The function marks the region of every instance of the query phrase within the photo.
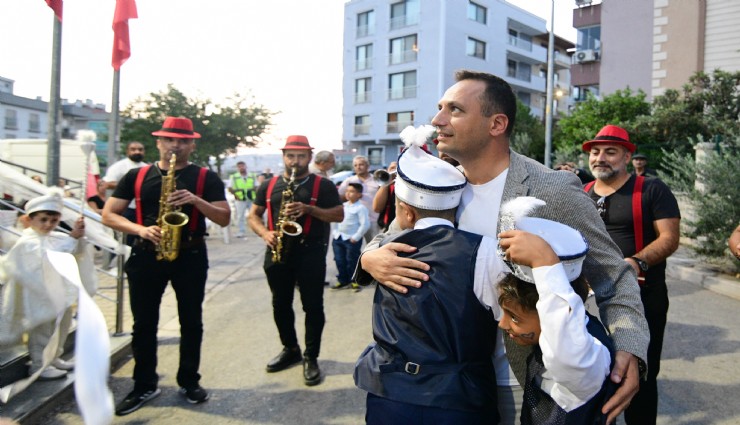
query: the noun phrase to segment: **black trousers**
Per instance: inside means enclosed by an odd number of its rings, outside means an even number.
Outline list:
[[[648,372],[646,381],[641,381],[639,391],[632,400],[625,412],[625,422],[629,425],[654,425],[656,422],[658,406],[658,394],[657,379],[660,369],[660,363],[669,303],[666,282],[651,282],[641,287],[641,296],[650,333],[650,340],[648,348],[647,360]]]
[[[171,283],[176,296],[180,326],[180,353],[177,383],[182,387],[189,387],[199,383],[200,377],[198,373],[203,332],[202,309],[208,266],[206,244],[195,247],[181,250],[177,259],[173,262],[157,261],[151,245],[134,247],[125,268],[129,282],[130,304],[134,320],[132,338],[132,347],[135,364],[133,377],[137,391],[156,388],[158,381],[157,368],[157,333],[161,300],[167,284]]]
[[[272,255],[271,250],[267,248],[264,269],[272,295],[273,315],[279,334],[282,345],[286,347],[292,347],[299,346],[295,327],[295,314],[293,308],[293,303],[296,285],[299,292],[305,316],[305,347],[304,356],[310,358],[317,358],[320,352],[321,338],[325,322],[325,318],[323,306],[323,295],[326,270],[326,261],[327,245],[323,237],[321,241],[315,241],[290,244],[287,253],[283,255],[284,263],[275,265],[271,260]]]

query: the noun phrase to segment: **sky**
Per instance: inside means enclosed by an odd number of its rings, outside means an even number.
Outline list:
[[[255,102],[280,113],[274,116],[272,134],[264,139],[277,148],[288,134],[305,134],[315,147],[322,149],[340,149],[342,134],[342,50],[345,0],[137,0],[138,19],[129,21],[132,56],[121,68],[120,109],[137,98],[165,90],[170,83],[189,97],[209,98],[218,103],[234,93],[251,94]],[[113,73],[111,65],[113,0],[64,0],[61,72],[61,97],[70,101],[91,99],[95,103],[103,103],[110,111]],[[14,80],[14,95],[48,101],[50,92],[53,13],[43,0],[2,0],[0,24],[0,76]],[[556,0],[556,34],[574,42],[576,34],[571,25],[574,0]],[[510,0],[515,5],[549,21],[551,2],[544,0]]]

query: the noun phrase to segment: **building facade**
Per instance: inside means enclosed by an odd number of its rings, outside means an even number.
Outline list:
[[[578,6],[573,12],[573,25],[578,31],[578,41],[571,73],[574,96],[577,100],[584,100],[589,93],[596,95],[607,94],[629,87],[634,91],[643,90],[650,100],[670,89],[680,89],[696,71],[712,72],[715,68],[731,72],[740,70],[740,50],[737,46],[740,39],[740,2],[733,0],[606,0],[596,3],[589,0],[576,0]]]
[[[454,72],[462,68],[494,73],[509,82],[519,98],[538,116],[543,116],[546,85],[547,41],[545,20],[501,0],[449,0],[437,2],[423,2],[419,0],[353,0],[345,4],[344,48],[343,61],[343,149],[367,156],[373,168],[386,165],[397,158],[402,145],[397,134],[406,126],[428,124],[437,112],[437,103],[446,88],[454,83]],[[566,66],[570,63],[566,58],[561,65]],[[565,48],[561,54],[568,56]]]

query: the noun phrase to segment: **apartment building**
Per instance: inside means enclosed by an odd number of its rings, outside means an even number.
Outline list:
[[[397,135],[405,126],[428,124],[437,111],[437,102],[446,88],[453,84],[455,70],[465,68],[493,73],[507,80],[524,103],[529,105],[535,115],[543,116],[546,85],[547,33],[545,20],[501,0],[449,0],[438,2],[423,2],[419,0],[352,0],[345,4],[344,48],[343,61],[343,149],[368,156],[372,167],[385,165],[396,159],[402,145]],[[567,42],[563,41],[559,63],[565,68],[571,64],[567,58]],[[569,84],[563,94],[569,93]]]
[[[711,72],[716,69],[731,71],[740,71],[740,50],[737,45],[740,38],[740,1],[730,0],[606,0],[597,3],[586,0],[576,0],[577,7],[573,14],[573,25],[578,31],[578,42],[571,73],[571,82],[574,87],[574,97],[578,100],[584,100],[589,92],[595,95],[607,94],[629,87],[634,90],[642,89],[650,99],[663,93],[668,89],[680,89],[696,71]]]

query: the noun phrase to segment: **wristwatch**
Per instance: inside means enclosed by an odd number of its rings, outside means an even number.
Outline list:
[[[637,257],[633,256],[629,258],[633,259],[636,262],[638,266],[641,271],[646,272],[648,271],[649,267],[648,263]]]

